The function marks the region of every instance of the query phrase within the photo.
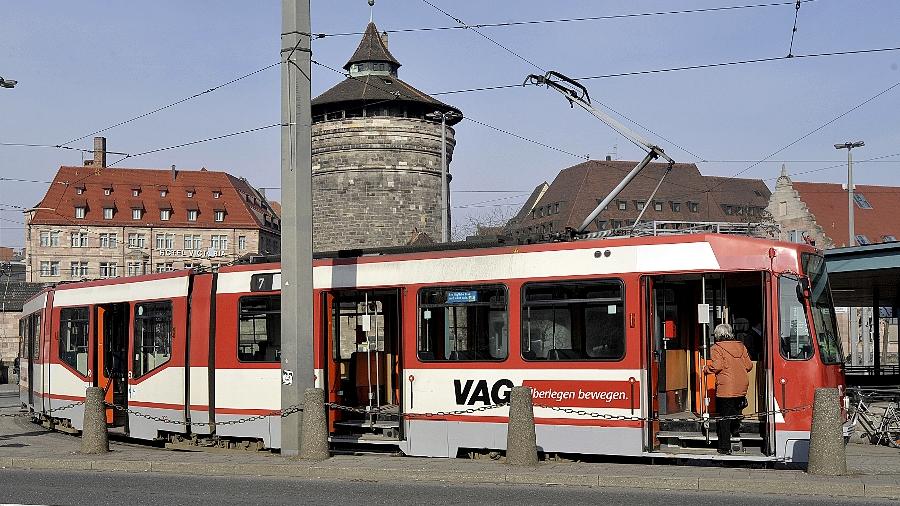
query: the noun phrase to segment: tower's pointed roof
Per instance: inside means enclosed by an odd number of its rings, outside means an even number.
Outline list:
[[[349,70],[351,66],[356,63],[367,62],[388,62],[398,67],[401,65],[390,52],[381,37],[376,26],[373,22],[369,22],[358,47],[348,62],[345,64],[344,69]]]

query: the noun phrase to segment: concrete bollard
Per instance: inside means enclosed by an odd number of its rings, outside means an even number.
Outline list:
[[[325,408],[325,397],[324,390],[320,388],[309,388],[304,391],[303,422],[299,455],[302,460],[324,460],[330,457],[328,441],[328,431]]]
[[[509,465],[531,466],[537,466],[539,461],[536,444],[536,438],[531,387],[518,386],[512,388],[511,392],[508,423],[506,460]]]
[[[83,425],[81,437],[81,453],[88,454],[97,454],[109,452],[108,434],[104,401],[105,392],[103,388],[95,387],[88,387],[86,390],[86,399],[84,404]]]
[[[807,472],[814,475],[839,476],[847,473],[845,448],[843,439],[838,390],[831,388],[817,388],[815,391],[810,438],[808,467]]]

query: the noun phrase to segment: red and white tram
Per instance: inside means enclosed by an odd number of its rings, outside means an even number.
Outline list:
[[[715,428],[705,419],[715,412],[714,377],[702,372],[714,325],[729,321],[747,345],[754,365],[742,434],[744,452],[730,458],[805,462],[811,421],[811,404],[815,387],[843,387],[842,359],[823,256],[806,245],[713,234],[583,241],[319,259],[314,264],[316,381],[330,402],[358,410],[329,409],[331,443],[391,445],[410,455],[450,457],[505,449],[507,408],[503,406],[514,384],[533,387],[538,446],[544,453],[715,458]],[[81,406],[59,409],[84,398],[85,386],[107,387],[107,402],[128,407],[130,412],[109,409],[108,423],[134,438],[243,442],[276,449],[280,444],[280,266],[276,263],[228,266],[211,273],[188,271],[58,285],[29,300],[23,320],[21,401],[40,419],[79,430],[82,418]],[[255,415],[264,415],[250,422],[224,424]],[[164,423],[138,415],[164,416]]]

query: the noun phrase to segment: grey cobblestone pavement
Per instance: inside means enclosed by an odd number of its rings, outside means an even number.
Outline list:
[[[461,459],[436,459],[374,455],[339,455],[322,462],[310,463],[283,458],[277,454],[236,450],[218,451],[178,451],[114,440],[110,442],[111,451],[104,455],[79,455],[80,440],[75,436],[49,431],[21,417],[0,417],[0,468],[91,470],[102,471],[157,472],[219,476],[266,476],[383,481],[417,481],[463,483],[498,483],[545,484],[683,490],[701,490],[774,494],[888,498],[900,500],[900,450],[859,444],[848,444],[847,453],[849,475],[835,478],[811,476],[802,471],[630,463],[545,462],[534,468],[516,468],[499,462]],[[18,406],[15,386],[0,385],[0,414],[17,412]]]

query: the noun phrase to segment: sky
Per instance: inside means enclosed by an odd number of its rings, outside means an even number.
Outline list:
[[[535,186],[586,157],[639,160],[644,153],[582,109],[572,109],[557,92],[534,86],[444,94],[449,91],[522,83],[529,74],[555,70],[572,77],[599,76],[778,57],[796,55],[776,61],[583,80],[594,103],[658,145],[678,162],[697,163],[703,174],[763,178],[771,189],[783,163],[797,181],[846,182],[846,151],[835,151],[833,143],[864,139],[866,146],[854,151],[854,181],[861,184],[896,185],[900,159],[900,50],[812,57],[804,55],[900,47],[900,3],[895,0],[806,0],[797,13],[792,3],[775,0],[493,0],[377,0],[373,10],[365,0],[312,0],[312,32],[330,35],[313,41],[312,59],[340,69],[358,45],[360,35],[331,35],[362,31],[372,15],[380,31],[459,25],[435,6],[468,25],[603,16],[607,19],[508,26],[390,33],[389,44],[405,81],[460,109],[466,117],[509,133],[464,120],[456,126],[457,145],[451,167],[454,223],[512,215]],[[19,81],[15,89],[0,89],[0,177],[49,182],[60,165],[77,165],[92,155],[72,150],[1,145],[11,143],[59,145],[86,135],[68,146],[89,150],[93,132],[193,95],[279,61],[281,2],[222,0],[132,2],[49,0],[7,3],[0,18],[0,76]],[[108,150],[134,154],[280,122],[280,75],[277,66],[106,132]],[[280,129],[270,129],[131,158],[118,166],[223,170],[245,178],[279,200]],[[47,184],[0,180],[0,246],[23,246],[22,209],[39,203]],[[339,74],[314,65],[311,92],[318,95],[344,78]],[[621,16],[753,4],[782,4],[691,13]]]

